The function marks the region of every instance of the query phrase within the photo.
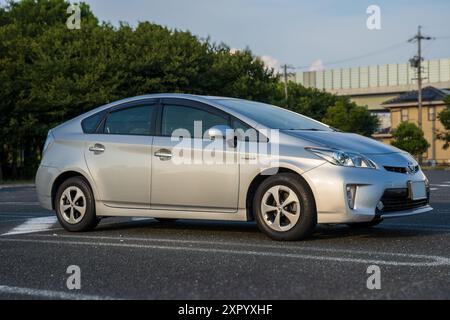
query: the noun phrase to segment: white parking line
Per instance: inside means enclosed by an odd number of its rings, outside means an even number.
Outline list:
[[[57,223],[57,218],[54,216],[47,216],[43,217],[27,219],[25,222],[14,228],[6,233],[2,234],[2,236],[7,235],[15,235],[32,233],[53,230],[52,226]]]
[[[385,253],[367,251],[345,250],[350,256],[354,256],[358,254],[373,256],[381,256],[383,255],[392,257],[413,259],[420,260],[426,260],[419,262],[412,262],[378,259],[380,258],[369,259],[346,257],[340,257],[325,255],[319,255],[296,253],[272,252],[268,251],[224,249],[214,248],[201,248],[190,246],[147,245],[143,244],[113,243],[115,242],[69,241],[26,239],[0,238],[0,242],[17,242],[39,244],[67,245],[82,246],[105,247],[115,247],[145,249],[166,250],[178,251],[197,252],[215,254],[246,255],[264,257],[304,259],[311,260],[347,263],[370,264],[397,266],[422,267],[441,266],[446,266],[450,265],[450,259],[445,257],[409,254]],[[330,249],[328,253],[335,253],[339,250]],[[302,249],[300,248],[292,248],[295,249]]]
[[[10,286],[0,285],[0,294],[14,294],[52,299],[75,300],[115,300],[115,298],[104,296],[90,295],[75,293],[71,293],[60,291],[45,290],[29,288]]]
[[[450,187],[450,184],[430,184],[430,186],[437,187]]]

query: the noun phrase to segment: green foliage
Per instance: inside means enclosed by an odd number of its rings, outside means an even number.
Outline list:
[[[321,121],[325,116],[329,107],[335,105],[338,101],[342,101],[346,104],[350,103],[347,98],[341,97],[313,88],[306,88],[302,85],[290,81],[288,88],[289,92],[289,96],[286,107],[291,110]],[[279,101],[279,105],[283,106],[286,104],[282,101]],[[284,100],[284,93],[281,98]]]
[[[440,112],[438,117],[443,126],[444,126],[445,130],[438,132],[438,138],[444,141],[444,149],[448,149],[450,146],[450,96],[448,96],[444,98],[444,102],[445,102],[447,106],[444,110]]]
[[[424,137],[423,131],[417,126],[414,123],[402,122],[396,129],[393,134],[393,139],[391,143],[394,146],[405,151],[406,151],[415,156],[417,156],[426,152],[430,145]]]
[[[325,116],[322,121],[331,126],[340,130],[357,133],[363,135],[370,136],[379,125],[379,121],[377,117],[373,115],[365,108],[357,105],[344,98],[337,100],[335,104],[327,109]]]

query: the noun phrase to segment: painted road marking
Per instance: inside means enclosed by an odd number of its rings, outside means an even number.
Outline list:
[[[29,296],[39,297],[51,299],[76,300],[114,300],[117,298],[106,297],[108,296],[88,295],[84,294],[70,293],[62,291],[57,291],[37,289],[11,286],[0,285],[0,293],[7,294],[15,294]]]
[[[346,263],[371,264],[395,266],[423,267],[442,266],[446,266],[450,265],[450,259],[445,257],[424,255],[374,252],[370,251],[345,250],[352,257],[344,257],[330,256],[329,254],[344,250],[326,249],[317,251],[328,251],[327,255],[318,255],[298,253],[276,252],[252,250],[218,249],[220,248],[202,248],[190,246],[146,245],[148,244],[134,244],[110,242],[74,241],[43,240],[35,239],[27,239],[1,238],[0,242],[17,242],[37,244],[69,245],[80,246],[107,247],[146,249],[196,252],[214,254],[220,254],[241,255],[265,257],[301,259]],[[381,256],[413,259],[417,261],[413,262],[390,260],[383,260]],[[375,258],[354,258],[356,254],[367,255]],[[299,250],[305,250],[305,248],[293,248]]]
[[[58,222],[56,216],[46,216],[48,217],[43,217],[27,219],[26,221],[18,226],[14,227],[13,229],[6,233],[2,234],[2,236],[9,235],[13,235],[26,234],[30,233],[47,231],[52,230],[52,226]]]

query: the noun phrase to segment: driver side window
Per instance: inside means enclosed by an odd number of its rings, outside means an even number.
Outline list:
[[[163,136],[172,136],[173,132],[178,129],[184,129],[188,131],[193,138],[203,138],[205,131],[216,125],[229,125],[228,117],[193,107],[177,105],[164,105],[162,117],[162,123],[161,132]]]

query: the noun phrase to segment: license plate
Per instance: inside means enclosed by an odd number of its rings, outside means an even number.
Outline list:
[[[425,182],[423,181],[414,182],[410,181],[408,185],[409,185],[409,189],[411,198],[413,200],[417,200],[426,199],[427,197]]]

